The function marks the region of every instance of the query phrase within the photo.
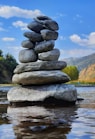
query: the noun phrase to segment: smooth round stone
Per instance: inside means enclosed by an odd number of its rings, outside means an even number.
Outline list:
[[[14,73],[20,74],[19,73],[31,71],[35,71],[40,70],[38,71],[43,70],[59,70],[64,69],[67,65],[65,61],[38,61],[40,62],[35,62],[25,63],[17,65],[14,71]]]
[[[34,49],[36,53],[46,52],[53,49],[54,47],[54,43],[55,45],[54,40],[48,40],[50,41],[46,41],[40,42],[36,44]]]
[[[33,51],[35,50],[29,49],[23,49],[25,50],[21,50],[19,53],[19,61],[22,63],[33,62],[37,61],[37,54]]]
[[[54,31],[59,29],[59,27],[56,21],[53,20],[47,16],[39,16],[34,19],[41,24],[46,28]]]
[[[19,86],[11,88],[8,92],[7,98],[8,96],[8,101],[13,102],[20,102],[29,101],[33,102],[40,101],[44,101],[46,99],[51,97],[57,99],[61,101],[61,100],[71,102],[73,102],[77,100],[77,91],[74,85],[60,84],[53,84],[49,85],[45,85],[29,86]],[[54,104],[53,99],[52,102],[48,105]],[[36,110],[31,113],[37,112],[37,108]],[[41,109],[39,112],[41,111],[42,113]],[[45,111],[44,113],[46,114]],[[16,112],[15,110],[14,112]],[[24,111],[25,113],[25,110]],[[29,111],[28,112],[29,114]]]
[[[34,20],[44,25],[44,21],[47,20],[53,20],[51,18],[47,16],[42,15],[40,16],[36,16],[38,17],[34,18]]]
[[[51,30],[55,31],[59,29],[59,27],[56,21],[50,20],[45,20],[44,23],[46,28],[50,29]]]
[[[25,41],[22,41],[21,45],[23,46],[21,47],[28,48],[34,48],[34,43],[28,40],[24,40]]]
[[[53,49],[53,50],[46,52],[40,53],[38,54],[38,58],[39,60],[48,61],[53,61],[58,60],[58,59],[60,55],[60,51],[57,49]]]
[[[66,74],[63,72],[59,70],[49,70],[51,71],[45,70],[47,71],[39,71],[25,72],[18,74],[14,74],[12,80],[13,83],[25,85],[37,85],[41,84],[39,85],[44,84],[59,83],[65,83],[69,81],[70,81],[70,77]]]
[[[43,29],[42,31],[41,29],[41,34],[43,39],[46,40],[56,40],[58,37],[58,32],[52,31],[47,29]]]
[[[26,37],[32,41],[33,42],[37,42],[42,41],[42,37],[41,34],[37,33],[32,31],[33,32],[25,32],[24,35]]]
[[[44,29],[44,26],[38,22],[34,21],[30,23],[29,23],[27,27],[31,30],[38,33],[43,29]]]

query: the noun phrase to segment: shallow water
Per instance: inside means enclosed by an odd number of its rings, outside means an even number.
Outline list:
[[[84,98],[84,100],[79,102],[77,102],[75,106],[67,107],[50,107],[36,106],[16,107],[10,106],[8,101],[7,101],[5,92],[3,92],[3,96],[1,97],[0,95],[0,139],[95,139],[95,87],[78,87],[77,89],[79,98]]]

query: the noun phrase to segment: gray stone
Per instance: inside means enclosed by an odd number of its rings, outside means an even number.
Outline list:
[[[44,30],[44,26],[38,22],[34,21],[30,23],[29,23],[27,27],[33,31],[39,33],[43,28]]]
[[[40,61],[38,62],[34,62],[26,63],[18,65],[14,71],[14,73],[18,73],[17,74],[19,73],[31,71],[44,70],[59,70],[63,69],[67,66],[66,62],[62,61]]]
[[[52,31],[47,29],[43,29],[42,31],[41,29],[41,34],[43,39],[46,40],[56,40],[58,37],[58,32]]]
[[[26,37],[33,42],[38,42],[43,40],[41,35],[42,34],[38,33],[32,31],[30,32],[25,32],[24,35]]]
[[[44,25],[44,21],[47,20],[52,20],[50,17],[42,15],[38,16],[33,19],[38,22],[39,22],[39,23]]]
[[[50,85],[33,86],[27,86],[23,87],[25,86],[21,87],[22,86],[15,87],[9,90],[7,97],[10,102],[16,102],[31,101],[31,102],[34,101],[32,102],[37,101],[44,101],[46,98],[53,97],[57,99],[63,100],[67,101],[72,102],[77,100],[77,93],[76,89],[74,85],[60,84],[52,84]]]
[[[59,29],[59,27],[56,21],[50,20],[45,20],[44,23],[46,28],[51,30],[55,31]]]
[[[53,50],[46,52],[40,53],[38,54],[38,58],[39,60],[48,61],[53,61],[58,60],[58,59],[60,55],[60,51],[57,49],[53,49]]]
[[[39,71],[25,72],[18,74],[14,74],[12,80],[13,83],[25,85],[35,85],[44,84],[59,83],[64,83],[69,81],[70,80],[69,76],[61,71],[57,70],[52,70],[48,71],[48,70],[46,71]]]
[[[34,43],[28,40],[24,40],[25,41],[22,41],[21,45],[23,46],[21,47],[28,48],[34,48]]]
[[[54,31],[59,29],[59,27],[57,23],[57,22],[46,16],[39,16],[35,18],[36,21],[41,24],[46,28]]]
[[[33,62],[37,61],[37,54],[33,51],[35,50],[29,49],[23,49],[25,50],[21,50],[19,53],[19,61],[22,63]]]
[[[54,40],[50,40],[48,41],[44,41],[36,44],[34,49],[36,53],[39,53],[48,51],[53,49],[54,47]]]

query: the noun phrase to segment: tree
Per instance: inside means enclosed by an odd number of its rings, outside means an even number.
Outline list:
[[[0,50],[0,57],[3,57],[3,52],[4,51]]]
[[[79,73],[79,72],[76,66],[68,66],[65,68],[61,70],[68,75],[71,79],[71,80],[75,80],[78,79]]]
[[[10,72],[13,72],[14,69],[17,65],[17,63],[15,59],[12,55],[8,53],[8,54],[5,55],[5,62],[6,66]]]

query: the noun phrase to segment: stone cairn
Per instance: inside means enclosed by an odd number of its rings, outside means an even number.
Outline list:
[[[28,101],[33,103],[38,101],[42,102],[46,100],[48,98],[52,98],[60,100],[62,100],[62,102],[66,101],[71,102],[75,102],[77,98],[77,95],[75,87],[71,85],[69,85],[63,84],[70,80],[69,76],[63,72],[61,70],[67,66],[66,62],[62,61],[58,61],[60,54],[60,53],[59,49],[54,48],[55,44],[55,39],[56,41],[58,37],[58,33],[57,31],[59,28],[57,22],[46,16],[38,16],[30,23],[27,26],[30,31],[24,33],[24,36],[29,39],[23,41],[21,45],[24,49],[19,52],[19,61],[22,63],[18,65],[14,71],[14,76],[13,74],[12,82],[20,85],[11,89],[8,93],[8,100],[11,102],[23,102]]]

